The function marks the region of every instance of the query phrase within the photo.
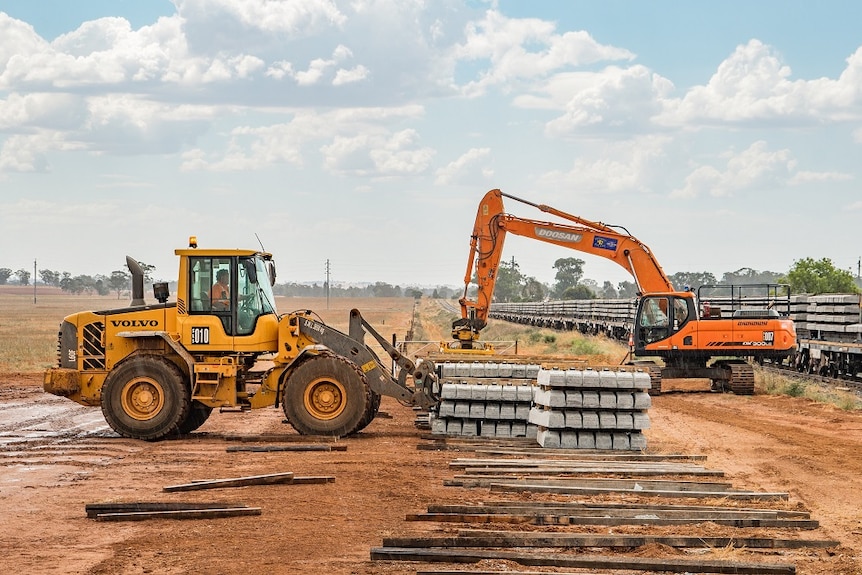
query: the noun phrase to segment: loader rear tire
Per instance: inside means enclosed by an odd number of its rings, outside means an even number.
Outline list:
[[[111,428],[121,436],[145,440],[158,440],[177,432],[180,424],[186,420],[190,409],[190,391],[179,368],[167,359],[152,355],[144,355],[131,358],[118,365],[106,378],[101,391],[101,406],[104,417]]]
[[[302,435],[345,436],[359,431],[373,400],[371,390],[363,373],[356,365],[332,353],[322,353],[303,362],[288,377],[283,386],[283,408],[287,421]]]

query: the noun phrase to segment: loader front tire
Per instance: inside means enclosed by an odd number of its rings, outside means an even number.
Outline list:
[[[179,369],[167,359],[151,355],[144,355],[131,358],[117,366],[106,378],[101,391],[101,406],[103,414],[109,426],[121,436],[145,440],[158,440],[175,433],[188,416],[190,408],[190,392]]]
[[[196,430],[204,424],[212,413],[213,408],[197,401],[193,401],[185,420],[179,424],[176,433],[180,435],[188,434]]]
[[[289,375],[283,386],[283,410],[288,421],[301,435],[347,436],[359,430],[372,400],[371,391],[361,370],[354,364],[345,359],[330,353],[322,353],[303,362]]]

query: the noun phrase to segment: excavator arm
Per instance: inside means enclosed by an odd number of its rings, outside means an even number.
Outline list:
[[[497,188],[486,193],[479,205],[471,240],[466,272],[464,293],[460,300],[461,318],[453,323],[453,337],[466,346],[478,338],[478,332],[486,326],[506,234],[511,233],[606,258],[626,269],[633,277],[640,293],[674,292],[673,286],[648,247],[627,232],[599,222],[595,222],[540,204],[536,204],[502,192]],[[570,223],[558,223],[522,218],[506,213],[503,204],[503,197],[523,203],[565,220]],[[478,289],[476,300],[468,298],[468,288],[475,272]]]

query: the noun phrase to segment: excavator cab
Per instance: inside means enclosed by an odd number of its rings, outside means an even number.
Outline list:
[[[637,335],[635,341],[637,349],[642,349],[649,345],[671,337],[671,336],[684,329],[689,321],[695,318],[695,307],[693,295],[689,292],[677,293],[651,294],[641,298],[639,304],[635,321]]]

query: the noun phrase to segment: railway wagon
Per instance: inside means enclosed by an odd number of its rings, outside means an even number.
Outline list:
[[[862,371],[862,297],[858,294],[820,294],[816,295],[800,294],[791,297],[791,316],[795,323],[797,334],[797,352],[790,360],[798,371],[837,378],[858,380]]]
[[[780,315],[789,315],[794,322],[797,334],[797,351],[782,363],[803,372],[844,379],[862,380],[862,296],[858,294],[797,294],[781,299]],[[636,309],[636,298],[505,303],[495,303],[491,305],[490,317],[516,323],[560,330],[575,331],[588,335],[602,334],[623,342],[628,341]],[[735,313],[732,298],[724,297],[718,292],[700,294],[701,314],[719,317],[730,317]],[[773,302],[760,302],[768,306]]]

